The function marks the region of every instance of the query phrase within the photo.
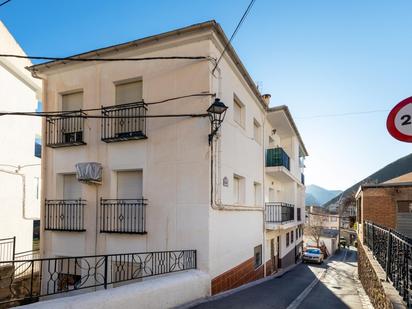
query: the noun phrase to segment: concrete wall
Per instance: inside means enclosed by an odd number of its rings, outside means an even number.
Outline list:
[[[21,308],[62,309],[92,309],[96,308],[107,309],[111,308],[132,309],[155,309],[172,308],[210,295],[210,278],[207,274],[200,271],[193,270],[151,279],[114,288],[80,295],[65,297],[24,306]]]
[[[40,119],[35,117],[3,116],[0,121],[0,143],[2,147],[0,154],[0,210],[3,215],[0,218],[0,239],[16,236],[16,252],[32,250],[33,218],[39,219],[40,206],[39,199],[40,190],[38,186],[40,182],[40,160],[34,156],[35,135],[40,133]],[[40,90],[40,81],[35,80],[24,67],[30,65],[30,61],[22,59],[0,59],[0,91],[1,95],[0,110],[5,111],[35,111]],[[0,39],[2,52],[13,54],[24,54],[24,52],[13,38],[4,25],[0,22]],[[19,169],[16,167],[25,165],[34,165]],[[22,185],[24,176],[26,185]],[[16,175],[16,170],[22,175]]]

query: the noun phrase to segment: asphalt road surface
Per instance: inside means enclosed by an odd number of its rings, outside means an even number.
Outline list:
[[[278,308],[293,309],[300,308],[304,309],[321,308],[326,308],[341,309],[339,308],[373,309],[357,277],[357,254],[356,249],[351,247],[350,249],[344,249],[321,265],[301,264],[279,277],[267,280],[258,284],[228,295],[216,296],[212,297],[208,300],[193,306],[192,308],[204,309],[209,308],[218,309],[237,308]]]

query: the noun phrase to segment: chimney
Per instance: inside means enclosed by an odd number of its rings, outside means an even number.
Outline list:
[[[269,94],[264,94],[262,95],[262,99],[263,99],[267,106],[269,106],[270,102],[271,95]]]

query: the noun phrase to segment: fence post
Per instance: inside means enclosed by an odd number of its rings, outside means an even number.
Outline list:
[[[387,283],[389,280],[389,276],[391,265],[391,261],[392,257],[391,257],[392,239],[392,229],[389,229],[388,231],[388,235],[386,253],[386,279]]]
[[[108,279],[107,281],[108,267],[108,255],[105,255],[104,260],[104,265],[105,263],[104,268],[104,289],[107,289],[107,283]]]
[[[16,236],[14,236],[13,239],[13,262],[15,260],[16,246]]]
[[[372,244],[371,246],[372,252],[374,255],[375,250],[374,252],[374,246],[375,240],[374,242],[375,235],[375,231],[374,224],[372,224]]]

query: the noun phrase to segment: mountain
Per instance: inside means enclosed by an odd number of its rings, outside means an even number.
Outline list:
[[[361,184],[370,183],[381,183],[408,173],[412,172],[412,153],[395,161],[387,165],[381,169],[365,178],[344,191],[342,195],[342,199],[348,196],[354,192],[356,192]],[[322,206],[327,207],[337,202],[339,197],[334,197]]]
[[[341,193],[343,191],[337,190],[328,190],[319,186],[315,185],[309,185],[306,187],[306,191],[305,204],[308,205],[312,205],[319,206],[323,204],[332,199]]]

